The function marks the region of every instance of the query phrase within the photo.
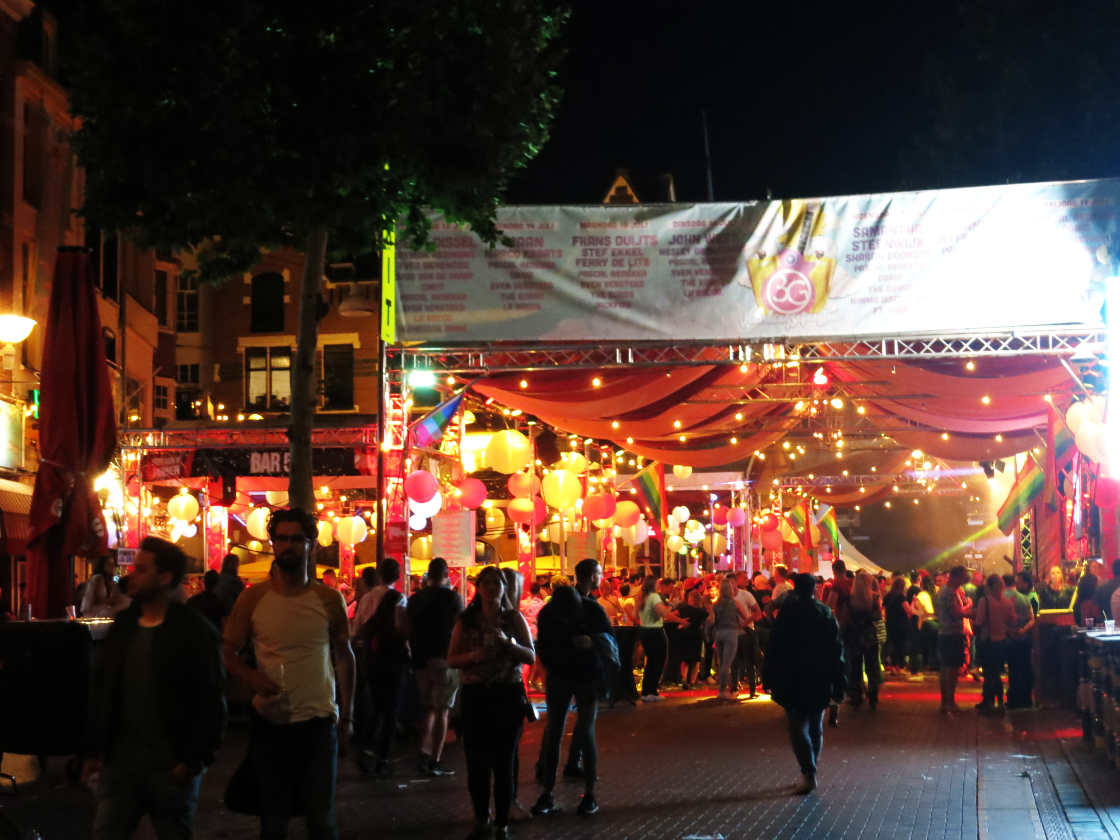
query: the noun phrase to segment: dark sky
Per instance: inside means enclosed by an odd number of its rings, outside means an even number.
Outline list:
[[[566,40],[569,52],[561,79],[566,91],[548,145],[511,188],[509,203],[593,203],[601,200],[617,168],[628,168],[639,180],[672,172],[680,201],[706,200],[700,109],[708,112],[716,200],[803,196],[1114,174],[1114,154],[1102,135],[1098,154],[1084,148],[1083,136],[1103,127],[1092,101],[1111,95],[1111,73],[1080,66],[1099,52],[1102,64],[1112,64],[1109,30],[1115,31],[1116,12],[1097,2],[1070,3],[1078,12],[1055,11],[1050,3],[975,0],[965,3],[690,3],[576,0]],[[918,148],[928,141],[938,141],[932,159]]]

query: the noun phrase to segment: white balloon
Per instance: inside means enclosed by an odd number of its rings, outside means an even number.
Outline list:
[[[442,499],[441,495],[438,491],[428,502],[420,503],[410,499],[409,504],[411,511],[415,514],[422,516],[426,519],[430,518],[440,511],[442,507]]]
[[[674,508],[671,515],[677,522],[682,524],[688,521],[691,515],[689,509],[685,506],[681,505]]]
[[[1087,410],[1085,403],[1081,402],[1073,402],[1068,409],[1065,416],[1066,424],[1072,434],[1076,436],[1086,418]]]
[[[1098,395],[1094,395],[1086,401],[1086,406],[1087,418],[1098,424],[1103,423],[1105,418],[1105,402],[1104,398]]]
[[[1075,436],[1075,444],[1080,452],[1093,460],[1098,460],[1098,441],[1103,427],[1086,417]]]
[[[414,531],[419,531],[424,529],[427,524],[428,518],[414,513],[409,517],[409,528]]]

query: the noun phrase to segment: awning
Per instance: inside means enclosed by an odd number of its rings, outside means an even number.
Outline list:
[[[26,555],[27,543],[30,537],[30,520],[29,516],[32,496],[30,487],[25,493],[15,490],[0,488],[0,549],[11,555]]]

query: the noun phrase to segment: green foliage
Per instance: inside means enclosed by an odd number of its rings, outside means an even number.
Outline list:
[[[263,248],[302,247],[311,228],[325,226],[333,253],[356,254],[378,248],[383,231],[396,221],[406,225],[412,246],[423,245],[429,233],[423,210],[437,208],[450,220],[467,223],[487,241],[496,241],[494,214],[512,173],[533,158],[544,142],[559,94],[554,77],[560,56],[556,41],[567,14],[548,0],[460,0],[436,3],[413,0],[193,0],[91,0],[70,43],[69,83],[73,111],[82,121],[74,146],[87,173],[86,218],[97,227],[123,230],[144,246],[197,250],[204,278],[219,279],[248,268]]]

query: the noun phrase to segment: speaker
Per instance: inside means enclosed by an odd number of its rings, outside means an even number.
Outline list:
[[[35,755],[71,755],[80,749],[87,720],[93,651],[93,641],[89,629],[79,622],[59,621],[9,622],[0,625],[0,752]]]

